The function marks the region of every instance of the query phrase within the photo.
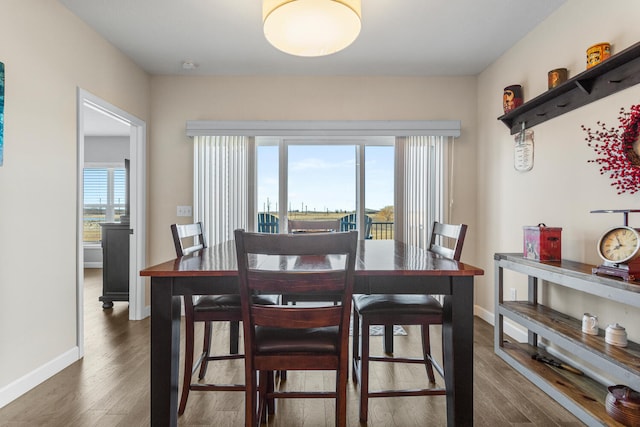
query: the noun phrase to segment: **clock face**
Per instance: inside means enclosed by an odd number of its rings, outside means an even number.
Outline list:
[[[624,263],[634,258],[640,254],[640,235],[635,229],[625,226],[620,226],[612,229],[603,234],[598,245],[598,250],[599,254],[603,260],[615,263]]]

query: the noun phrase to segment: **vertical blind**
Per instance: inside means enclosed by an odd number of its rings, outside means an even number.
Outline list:
[[[238,228],[252,229],[250,220],[255,214],[250,192],[253,187],[251,181],[255,177],[249,151],[253,148],[249,137],[239,136],[194,136],[194,221],[203,221],[208,244],[213,245],[233,238],[233,231]],[[445,221],[446,163],[446,136],[410,136],[396,138],[396,146],[400,167],[396,175],[397,184],[396,191],[401,193],[401,202],[397,203],[396,216],[398,238],[408,244],[424,248],[428,244],[433,221]]]
[[[248,154],[249,146],[247,137],[241,136],[195,136],[194,141],[194,220],[203,222],[207,244],[212,245],[233,239],[233,233],[236,228],[243,228],[248,229],[248,219],[249,215],[248,202]]]
[[[401,232],[403,241],[408,244],[425,248],[429,241],[433,221],[444,221],[445,161],[444,153],[446,137],[442,136],[411,136],[397,139],[397,144],[403,145],[401,150],[403,169],[402,176],[398,177],[402,180],[403,203],[402,210],[404,214],[403,224]]]

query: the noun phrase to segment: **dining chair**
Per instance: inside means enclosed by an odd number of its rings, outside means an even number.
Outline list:
[[[357,214],[353,213],[340,218],[340,231],[344,231],[353,230],[358,228]],[[360,235],[365,239],[372,239],[373,237],[371,231],[373,220],[368,214],[364,216],[365,223],[365,227],[364,232]]]
[[[336,232],[340,231],[340,222],[339,218],[334,220],[288,220],[288,233],[306,233],[329,232]],[[282,303],[286,305],[290,303],[294,305],[298,302],[308,302],[327,301],[326,297],[336,305],[341,299],[341,295],[326,295],[328,294],[316,295],[289,294],[287,295],[282,295]]]
[[[258,232],[269,233],[279,233],[279,218],[273,214],[267,213],[258,213]]]
[[[444,377],[444,371],[433,358],[431,352],[429,326],[443,323],[443,307],[435,297],[428,295],[377,294],[379,295],[354,295],[353,312],[352,376],[355,382],[360,383],[360,422],[366,422],[368,418],[368,398],[380,397],[446,395],[446,388],[435,387],[434,367],[440,376]],[[420,326],[423,352],[423,357],[371,356],[370,351],[369,329],[371,325],[383,325],[387,331],[392,331],[394,324]],[[430,387],[408,390],[370,390],[370,362],[417,363],[425,366]],[[430,251],[444,258],[459,261],[467,229],[465,224],[454,225],[434,222],[429,248]]]
[[[206,374],[209,361],[240,359],[244,357],[238,350],[239,324],[242,318],[240,298],[239,294],[232,295],[184,295],[185,319],[185,356],[182,392],[178,410],[179,416],[184,413],[190,390],[211,391],[245,391],[245,384],[215,384],[198,382],[192,383],[192,377],[199,368],[198,380],[203,380]],[[172,224],[171,229],[177,257],[187,256],[192,253],[202,250],[207,247],[202,224],[199,222],[191,224]],[[212,322],[226,322],[230,322],[230,345],[229,352],[225,354],[211,354],[212,331]],[[204,322],[203,350],[194,365],[194,331],[196,322]],[[272,296],[261,296],[260,301],[265,304],[277,304],[277,298]]]
[[[245,359],[245,426],[255,427],[267,416],[275,413],[275,401],[282,398],[335,398],[335,426],[346,427],[347,386],[349,363],[349,323],[352,300],[357,241],[357,232],[282,234],[247,233],[243,230],[236,230],[235,234],[242,312]],[[335,371],[335,390],[317,390],[309,391],[276,389],[273,372],[280,370],[322,370]],[[251,297],[262,294],[285,294],[290,292],[342,294],[340,305],[305,306],[275,305],[268,306],[258,303]]]

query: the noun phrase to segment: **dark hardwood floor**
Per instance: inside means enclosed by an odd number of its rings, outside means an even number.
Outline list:
[[[101,289],[101,270],[85,270],[85,357],[0,410],[0,426],[79,426],[149,426],[149,320],[128,321],[128,304],[115,301],[113,309],[103,311],[98,300]],[[581,422],[493,354],[493,327],[477,317],[475,323],[474,410],[475,426],[582,426]],[[370,400],[369,426],[399,427],[446,426],[445,397],[379,398]],[[179,426],[243,426],[244,396],[238,392],[191,392],[185,414],[179,418]],[[333,404],[330,400],[312,399],[279,403],[277,415],[269,422],[269,426],[288,426],[323,427],[333,425]],[[372,369],[371,386],[392,387],[395,383],[407,388],[427,380],[424,369],[416,365],[376,364]],[[282,386],[289,387],[323,388],[333,381],[332,375],[315,372],[291,372]],[[230,361],[221,369],[209,368],[208,377],[216,375],[218,381],[240,382],[243,374],[242,361]],[[396,352],[420,353],[418,330],[408,327],[408,335],[395,337]],[[349,426],[358,426],[358,389],[352,383],[349,390],[348,416]],[[227,325],[215,330],[222,332],[214,342],[224,347],[228,341]],[[372,338],[372,350],[381,351],[381,337]],[[432,334],[432,343],[437,343],[440,331],[436,328]],[[440,352],[440,346],[434,345],[434,352]],[[201,334],[196,342],[201,343]]]

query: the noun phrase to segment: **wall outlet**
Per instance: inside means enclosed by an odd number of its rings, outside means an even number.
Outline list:
[[[516,301],[517,299],[517,289],[515,288],[510,288],[510,300],[512,301]]]
[[[192,207],[190,206],[177,206],[177,216],[182,217],[188,216],[192,216]]]

